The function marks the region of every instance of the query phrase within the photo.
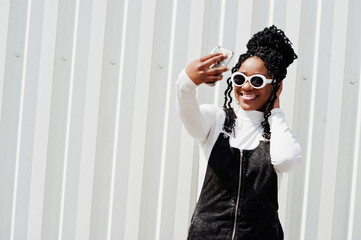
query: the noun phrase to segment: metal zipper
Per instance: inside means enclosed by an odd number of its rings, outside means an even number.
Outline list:
[[[240,161],[239,178],[238,189],[236,205],[235,211],[234,224],[232,235],[232,240],[234,240],[236,230],[237,218],[238,213],[238,209],[240,194],[241,178],[242,170],[241,172],[242,168],[242,149],[240,152]]]

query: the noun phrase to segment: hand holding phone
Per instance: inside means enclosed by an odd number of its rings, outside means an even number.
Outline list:
[[[234,54],[233,51],[227,49],[221,46],[217,45],[211,52],[211,54],[217,53],[221,53],[227,57],[221,61],[211,65],[210,68],[216,68],[223,67],[227,67],[227,66],[231,60]],[[216,82],[211,82],[213,83],[205,83],[210,86],[215,86],[216,84]]]
[[[187,65],[185,69],[185,72],[192,81],[197,85],[204,83],[211,85],[215,85],[212,83],[222,80],[223,77],[222,74],[230,69],[227,67],[216,67],[217,65],[220,66],[228,64],[229,61],[233,55],[232,51],[227,52],[223,52],[208,54],[195,60]],[[218,47],[213,51],[222,51],[222,48]]]
[[[210,66],[210,68],[227,67],[227,66],[232,58],[234,54],[233,51],[227,49],[223,47],[218,45],[212,50],[211,54],[217,53],[221,53],[226,56],[228,57],[219,62]]]

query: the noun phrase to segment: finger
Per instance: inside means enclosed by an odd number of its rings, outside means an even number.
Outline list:
[[[212,86],[212,87],[216,85],[217,82],[205,82],[207,85]]]
[[[217,75],[213,76],[208,76],[204,78],[205,82],[214,82],[219,81],[223,79],[223,75]]]
[[[204,65],[208,67],[211,66],[211,65],[221,61],[222,60],[228,57],[222,54],[217,54],[219,55],[213,56],[213,57],[208,59],[204,61]]]
[[[199,60],[203,62],[209,59],[221,54],[222,53],[211,53],[213,54],[209,54],[204,56],[199,59]]]
[[[229,68],[227,67],[224,67],[220,68],[213,68],[208,71],[209,74],[212,75],[218,75],[223,73],[229,70]]]
[[[277,96],[278,97],[279,97],[282,91],[283,87],[283,82],[282,80],[279,84],[279,88],[276,94]]]

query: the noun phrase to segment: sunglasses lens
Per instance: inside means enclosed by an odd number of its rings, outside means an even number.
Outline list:
[[[235,75],[233,79],[234,83],[237,85],[243,85],[245,82],[245,77],[241,75]]]
[[[263,85],[264,81],[264,79],[258,76],[254,76],[256,77],[252,77],[250,81],[252,86],[253,86],[257,88],[257,87],[261,87]]]

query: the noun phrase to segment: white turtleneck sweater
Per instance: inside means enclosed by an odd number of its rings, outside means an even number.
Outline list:
[[[221,108],[214,105],[206,104],[199,106],[196,96],[196,85],[183,70],[179,75],[176,85],[177,104],[181,119],[185,127],[191,136],[198,140],[204,155],[203,161],[200,161],[200,169],[199,180],[203,181],[206,165],[211,153],[213,147],[219,135],[222,130],[225,118],[225,113]],[[270,126],[271,133],[270,148],[271,161],[277,173],[279,184],[282,177],[282,173],[290,171],[295,166],[301,162],[302,156],[300,145],[286,124],[283,111],[279,108],[275,108],[268,119]],[[255,148],[263,138],[263,128],[261,124],[263,120],[263,112],[257,111],[245,111],[240,107],[236,112],[237,118],[236,120],[235,133],[230,135],[230,145],[241,150],[245,149],[249,150]]]

